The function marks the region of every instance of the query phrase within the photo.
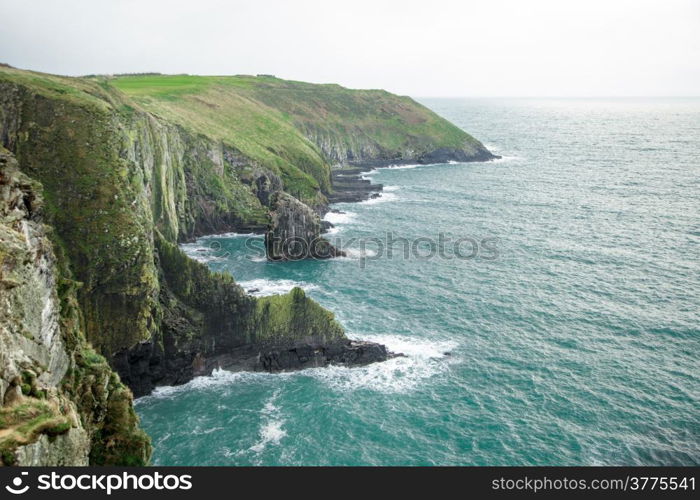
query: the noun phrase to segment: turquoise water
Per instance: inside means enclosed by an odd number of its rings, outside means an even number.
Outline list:
[[[700,464],[700,155],[700,100],[512,100],[424,100],[425,104],[485,142],[502,160],[479,164],[453,164],[377,170],[368,175],[390,188],[381,199],[366,203],[337,205],[347,213],[330,215],[338,224],[332,238],[383,238],[388,230],[398,238],[439,237],[497,238],[497,259],[486,249],[472,259],[403,257],[400,245],[391,258],[370,243],[362,254],[357,243],[348,258],[321,262],[269,263],[260,258],[259,241],[239,237],[207,238],[185,249],[217,270],[229,271],[246,287],[269,293],[298,285],[335,313],[352,337],[382,341],[408,357],[356,369],[335,367],[281,375],[216,373],[177,388],[164,388],[138,401],[137,410],[155,445],[154,463],[165,465],[400,465],[454,464],[487,465]],[[430,251],[425,241],[418,249],[422,256]]]

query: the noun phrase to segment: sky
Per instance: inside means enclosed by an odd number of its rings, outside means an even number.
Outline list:
[[[244,0],[0,0],[0,61],[16,67],[66,75],[148,72],[206,74],[273,74],[281,78],[342,85],[353,88],[379,88],[414,97],[453,96],[700,96],[700,0],[401,0]]]

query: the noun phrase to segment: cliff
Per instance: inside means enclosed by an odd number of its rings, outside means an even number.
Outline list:
[[[145,465],[150,457],[150,441],[140,429],[133,409],[131,392],[121,383],[104,358],[93,351],[83,335],[76,297],[77,284],[66,270],[63,256],[54,252],[50,237],[51,229],[43,223],[44,205],[41,185],[19,172],[15,159],[4,148],[0,148],[0,404],[0,462],[5,465],[75,465],[100,464]]]
[[[345,256],[344,252],[336,248],[321,236],[322,229],[319,214],[313,211],[309,207],[287,193],[277,192],[271,200],[271,218],[270,229],[265,236],[265,246],[268,259],[273,260],[299,260],[307,258],[322,259]]]
[[[362,364],[390,357],[382,345],[350,342],[333,316],[297,289],[284,296],[257,298],[247,295],[230,276],[211,273],[205,266],[187,258],[176,245],[204,234],[237,231],[265,231],[268,237],[299,234],[316,238],[320,230],[317,213],[324,211],[332,192],[331,165],[338,162],[378,162],[445,155],[446,159],[485,159],[489,154],[478,142],[414,102],[379,91],[352,91],[338,87],[286,82],[272,78],[164,76],[69,78],[0,67],[0,141],[17,159],[4,202],[12,218],[3,221],[1,318],[3,373],[0,433],[5,463],[53,463],[138,464],[147,462],[151,445],[139,429],[130,394],[145,395],[157,385],[182,383],[218,368],[276,371],[337,363]],[[336,250],[322,244],[321,255],[337,255]],[[270,258],[287,258],[288,249],[282,248]]]

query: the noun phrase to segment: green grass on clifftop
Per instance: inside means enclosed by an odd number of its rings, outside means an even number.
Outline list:
[[[288,192],[305,196],[308,180],[303,174],[309,174],[324,191],[328,192],[328,162],[341,163],[348,159],[369,160],[376,158],[409,158],[441,148],[459,149],[475,153],[484,147],[479,142],[457,127],[409,97],[398,96],[382,90],[353,90],[334,84],[315,84],[284,80],[269,76],[218,76],[154,75],[119,76],[106,82],[124,92],[145,109],[183,126],[231,144],[256,161],[282,175]]]
[[[112,85],[132,98],[138,105],[154,114],[194,132],[216,139],[236,148],[256,163],[273,171],[282,177],[287,191],[302,199],[313,200],[317,197],[316,190],[330,191],[329,167],[318,147],[300,133],[282,112],[255,99],[250,93],[251,86],[246,79],[237,77],[171,76],[128,76],[106,80]]]

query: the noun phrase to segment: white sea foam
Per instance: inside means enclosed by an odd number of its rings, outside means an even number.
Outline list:
[[[376,168],[375,168],[371,170],[362,174],[361,177],[362,179],[366,180],[370,180],[370,178],[380,171]]]
[[[400,188],[400,186],[389,185],[383,187],[383,192],[394,192],[399,190]]]
[[[381,168],[394,169],[398,170],[405,169],[412,169],[417,168],[422,166],[426,166],[423,164],[407,164],[405,165],[391,165],[384,167],[379,167]]]
[[[184,243],[180,245],[181,250],[187,254],[195,254],[199,252],[204,252],[209,250],[210,248],[198,242],[193,243]]]
[[[398,199],[398,197],[395,193],[389,192],[380,192],[379,196],[362,201],[360,204],[368,205],[372,205],[389,201],[394,201]]]
[[[200,376],[194,378],[186,384],[175,386],[166,386],[158,387],[149,395],[141,397],[135,400],[136,405],[143,404],[153,399],[170,399],[176,396],[182,392],[196,391],[218,386],[223,386],[245,380],[248,376],[253,374],[245,372],[232,372],[219,369],[215,369],[210,376]]]
[[[409,392],[429,378],[443,372],[449,368],[448,360],[455,359],[444,354],[458,345],[453,342],[432,342],[399,335],[382,335],[380,336],[363,336],[362,340],[369,340],[385,344],[391,351],[404,354],[406,356],[393,358],[387,361],[359,367],[328,366],[330,367],[309,369],[299,373],[311,376],[334,390],[343,392],[360,389],[367,389],[385,393],[402,393]]]
[[[513,156],[501,155],[501,158],[490,160],[490,162],[495,163],[507,163],[523,161],[524,159],[523,157],[517,156]]]
[[[491,144],[485,144],[485,147],[494,154],[501,156],[501,158],[492,160],[489,160],[494,163],[507,163],[524,160],[524,158],[516,155],[508,155],[502,154],[501,148],[495,145]]]
[[[397,170],[413,169],[421,167],[441,165],[450,164],[450,165],[462,163],[455,161],[451,160],[446,163],[413,164],[391,165],[386,166],[378,167],[366,173],[362,173],[362,178],[366,180],[370,180],[369,178],[373,176],[377,173],[382,169]]]
[[[357,248],[342,248],[346,255],[345,257],[340,257],[336,260],[358,260],[364,257],[364,258],[373,257],[377,255],[377,250],[367,248],[364,250]]]
[[[238,284],[246,290],[256,290],[248,293],[256,297],[282,294],[287,293],[297,286],[307,291],[317,289],[318,285],[290,280],[281,280],[255,279],[254,280],[242,281]]]
[[[345,212],[341,213],[335,212],[328,212],[324,217],[324,219],[334,225],[347,223],[353,220],[356,214],[352,212]]]
[[[350,335],[350,337],[356,340],[361,340],[370,341],[386,345],[390,351],[402,353],[409,357],[424,359],[434,359],[446,357],[446,352],[450,352],[458,346],[457,342],[448,340],[440,341],[427,340],[403,335]]]
[[[209,235],[202,238],[205,239],[226,239],[236,238],[259,237],[263,238],[263,234],[251,233],[239,233],[231,232],[229,233],[225,233],[213,235]]]
[[[181,244],[180,249],[191,258],[202,263],[207,263],[217,261],[225,261],[228,257],[228,252],[221,252],[221,248],[213,248],[219,243],[211,244],[208,242],[213,239],[251,238],[262,238],[263,235],[252,233],[224,233],[222,234],[206,236],[198,239],[194,242]]]
[[[200,243],[187,243],[180,245],[181,250],[189,257],[201,263],[209,263],[209,262],[226,260],[227,256],[219,251],[203,245]]]
[[[259,453],[264,450],[268,444],[277,444],[282,438],[286,436],[286,432],[282,427],[285,421],[269,420],[260,428],[260,441],[251,447],[250,450]]]
[[[262,417],[261,425],[259,430],[260,440],[254,445],[250,447],[250,450],[259,453],[265,449],[268,445],[277,443],[288,434],[283,428],[284,420],[280,415],[280,408],[275,404],[278,398],[281,390],[277,390],[266,402],[261,411]]]

